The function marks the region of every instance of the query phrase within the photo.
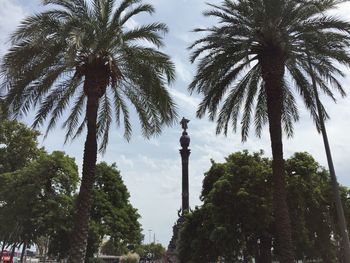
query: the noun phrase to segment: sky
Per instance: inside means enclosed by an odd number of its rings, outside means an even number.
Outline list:
[[[190,31],[195,28],[211,25],[216,22],[203,17],[202,12],[208,8],[203,0],[144,0],[155,7],[156,13],[151,17],[142,16],[136,17],[133,21],[134,25],[157,21],[167,23],[170,32],[165,36],[165,47],[161,50],[170,55],[176,66],[177,81],[170,86],[169,90],[177,105],[180,118],[185,117],[190,119],[188,131],[191,141],[190,147],[191,151],[189,167],[190,183],[190,206],[193,208],[201,203],[199,199],[204,174],[210,167],[212,159],[217,162],[222,162],[230,153],[246,149],[250,151],[256,151],[263,150],[267,156],[271,156],[269,136],[267,126],[264,130],[261,138],[257,138],[252,130],[249,138],[245,143],[241,142],[240,134],[229,133],[227,137],[215,135],[215,123],[209,122],[206,117],[198,120],[195,113],[201,99],[199,95],[188,93],[187,88],[195,72],[195,66],[189,62],[189,52],[187,47],[200,36]],[[105,161],[109,163],[116,163],[131,196],[130,200],[133,206],[137,208],[141,216],[140,222],[144,230],[145,243],[155,240],[167,246],[172,235],[172,227],[177,219],[177,212],[181,205],[181,165],[179,140],[182,131],[180,124],[165,128],[160,136],[147,140],[142,137],[137,119],[132,116],[133,126],[133,134],[132,139],[129,143],[124,140],[122,136],[123,131],[116,129],[111,130],[109,145],[105,154],[98,156],[98,161]],[[338,95],[336,104],[325,98],[321,98],[328,110],[331,120],[326,123],[335,166],[339,182],[344,185],[350,187],[350,109],[350,97],[342,98]],[[303,104],[298,101],[300,109],[300,120],[295,126],[295,133],[292,139],[284,138],[284,153],[286,159],[298,151],[306,151],[313,155],[319,163],[327,167],[322,138],[317,132],[308,112],[305,111]],[[42,7],[39,0],[0,0],[0,57],[5,53],[9,46],[8,39],[10,33],[14,31],[24,17],[40,11]],[[81,168],[85,135],[71,143],[64,144],[64,132],[58,124],[56,129],[50,133],[46,139],[41,138],[39,143],[49,151],[60,150],[75,158]],[[345,3],[332,13],[350,21],[350,3]],[[346,69],[346,77],[341,80],[346,91],[350,91],[350,70]],[[30,125],[33,118],[29,116],[21,120]],[[217,0],[207,0],[211,3],[221,3]],[[41,131],[46,131],[44,126]]]

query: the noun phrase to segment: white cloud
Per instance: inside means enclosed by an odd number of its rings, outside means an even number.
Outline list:
[[[20,22],[26,15],[26,11],[23,8],[17,1],[13,0],[1,0],[0,3],[0,55],[3,55],[9,46],[9,42],[10,34],[15,30],[17,26]]]
[[[192,73],[188,66],[188,63],[186,63],[181,59],[175,56],[174,58],[173,56],[173,60],[175,64],[177,76],[179,79],[186,83],[189,83],[194,75]]]
[[[175,89],[171,89],[170,92],[171,95],[177,100],[179,105],[181,106],[182,111],[184,106],[186,109],[191,111],[191,113],[195,112],[196,109],[200,100],[200,99],[193,96],[191,96],[187,93],[184,93],[180,91]]]
[[[122,154],[122,156],[121,154],[119,159],[118,159],[120,163],[120,165],[124,165],[128,166],[132,168],[134,167],[134,163],[132,159],[131,158],[127,158],[126,156]]]

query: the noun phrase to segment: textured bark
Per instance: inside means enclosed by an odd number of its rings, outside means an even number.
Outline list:
[[[95,176],[95,171],[97,156],[97,118],[99,102],[99,98],[104,94],[108,83],[108,72],[105,66],[101,63],[87,68],[85,74],[86,74],[84,86],[84,90],[87,97],[86,118],[87,116],[87,135],[84,150],[82,176],[82,180],[76,206],[75,224],[71,239],[70,254],[69,252],[68,263],[83,263],[85,258],[88,234],[88,226],[92,201],[92,193]]]
[[[262,67],[262,75],[265,82],[269,128],[273,160],[272,162],[273,182],[273,208],[275,220],[275,224],[277,235],[277,248],[279,261],[282,263],[294,263],[294,250],[291,235],[291,227],[289,213],[286,198],[286,193],[285,172],[283,155],[282,132],[282,121],[283,95],[282,88],[284,72],[284,60],[282,55],[278,51],[273,50],[259,59]]]
[[[17,244],[18,243],[14,243],[12,247],[12,248],[10,256],[10,262],[13,262],[14,255]]]
[[[2,243],[2,245],[0,253],[0,261],[2,258],[3,252],[5,248],[6,244],[6,243],[5,239]]]
[[[24,240],[23,245],[20,259],[20,263],[23,263],[24,261],[24,257],[27,246],[27,242],[25,241]]]
[[[256,255],[256,263],[271,263],[272,261],[272,255],[271,251],[272,245],[272,240],[271,236],[267,234],[267,235],[264,236],[260,238],[260,242],[258,245],[258,255]]]

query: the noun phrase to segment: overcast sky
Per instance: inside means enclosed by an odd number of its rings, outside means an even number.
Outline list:
[[[269,136],[266,127],[261,139],[255,138],[253,131],[247,142],[241,143],[240,134],[230,134],[226,137],[215,135],[215,124],[209,122],[205,119],[195,119],[195,112],[201,97],[196,95],[192,96],[187,92],[187,87],[193,76],[195,67],[189,63],[189,54],[186,48],[198,37],[190,31],[196,27],[209,25],[214,21],[209,21],[200,14],[206,9],[205,1],[199,0],[148,0],[156,9],[156,13],[151,17],[142,16],[135,19],[134,23],[139,24],[147,22],[158,21],[166,23],[170,29],[165,38],[166,47],[162,49],[171,56],[176,66],[177,80],[169,89],[179,108],[179,116],[184,116],[190,120],[188,132],[191,138],[190,175],[190,206],[194,207],[200,204],[199,198],[203,176],[210,166],[210,159],[220,162],[232,152],[247,149],[251,151],[263,150],[267,156],[271,156]],[[127,144],[122,137],[122,131],[116,129],[112,131],[108,148],[105,156],[99,156],[98,161],[105,161],[109,163],[116,163],[130,192],[132,205],[137,208],[142,217],[141,221],[145,236],[145,242],[149,243],[149,234],[158,241],[167,246],[172,234],[172,227],[177,218],[177,211],[181,205],[181,164],[179,152],[179,138],[181,134],[180,124],[163,130],[163,134],[156,138],[149,140],[142,138],[137,120],[133,118],[133,139]],[[327,100],[325,104],[331,117],[327,127],[338,178],[341,184],[350,186],[350,130],[350,98],[339,99],[337,105]],[[306,151],[312,154],[322,165],[327,166],[322,139],[316,130],[310,118],[303,105],[299,103],[301,116],[300,122],[295,125],[295,135],[293,139],[284,139],[284,150],[286,159],[297,151]],[[8,36],[25,16],[32,14],[40,10],[40,0],[0,0],[0,57],[8,47]],[[39,142],[49,151],[62,150],[75,158],[81,168],[85,136],[69,144],[63,145],[64,131],[57,127],[46,139]],[[337,15],[350,20],[350,3],[345,3],[336,11]],[[350,73],[342,81],[346,90],[350,89]],[[31,117],[23,119],[26,124],[31,124]],[[219,3],[219,0],[212,0],[211,3]]]

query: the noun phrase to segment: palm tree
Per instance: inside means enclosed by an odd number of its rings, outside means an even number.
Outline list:
[[[254,122],[256,134],[260,137],[264,125],[268,123],[273,157],[273,201],[277,235],[278,254],[281,263],[294,263],[294,255],[289,214],[286,201],[285,178],[282,137],[283,129],[287,136],[293,136],[293,123],[299,119],[298,110],[293,90],[300,94],[306,106],[315,121],[318,121],[314,92],[311,84],[307,54],[315,54],[312,65],[317,78],[344,94],[342,87],[336,77],[343,74],[332,62],[350,65],[350,57],[344,48],[350,44],[350,24],[338,18],[323,14],[342,1],[332,0],[236,0],[224,0],[220,6],[209,4],[213,8],[203,14],[220,20],[218,25],[207,28],[194,30],[205,35],[193,43],[191,61],[199,60],[197,72],[189,88],[190,92],[202,93],[204,97],[198,108],[197,116],[201,118],[208,112],[209,119],[217,122],[216,132],[227,134],[230,123],[235,132],[240,118],[242,141],[247,139],[251,122]],[[326,94],[333,98],[333,91],[326,85],[321,85],[320,89]],[[327,115],[322,105],[322,111]]]
[[[6,94],[6,102],[11,113],[15,117],[25,114],[32,108],[37,109],[33,127],[42,125],[48,119],[46,135],[52,129],[65,110],[69,109],[69,114],[63,125],[66,129],[66,140],[74,139],[87,128],[87,135],[85,143],[81,185],[76,208],[75,226],[72,235],[68,262],[83,262],[86,248],[88,225],[98,146],[100,151],[104,151],[108,141],[108,135],[114,116],[117,126],[124,127],[124,137],[129,140],[132,131],[128,106],[132,104],[139,118],[143,135],[147,138],[160,133],[163,126],[172,124],[176,116],[175,105],[167,90],[166,85],[174,80],[174,65],[167,55],[157,50],[163,45],[162,34],[167,32],[166,24],[158,23],[133,26],[131,19],[139,13],[154,13],[154,8],[148,4],[143,4],[141,0],[121,0],[119,4],[114,0],[43,0],[44,5],[48,5],[43,12],[26,18],[11,38],[12,46],[3,59],[1,73],[4,80],[2,89]]]
[[[344,262],[350,262],[350,246],[348,230],[342,202],[340,196],[339,186],[336,175],[329,143],[325,122],[326,117],[322,109],[322,105],[320,101],[317,87],[317,83],[316,78],[314,74],[310,55],[308,59],[310,73],[314,95],[316,103],[318,117],[317,122],[317,128],[319,132],[321,132],[323,139],[329,170],[334,201],[337,214],[338,227],[339,227],[341,239],[341,245]],[[322,81],[319,85],[323,85]]]

